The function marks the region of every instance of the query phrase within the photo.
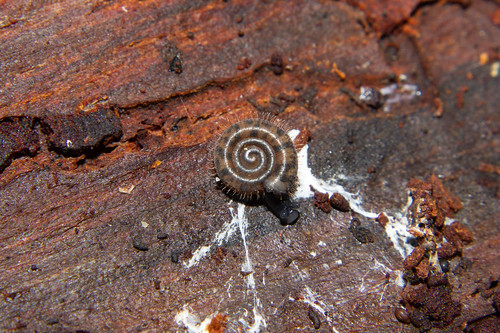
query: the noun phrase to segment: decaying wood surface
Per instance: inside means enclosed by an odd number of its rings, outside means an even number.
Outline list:
[[[20,332],[196,332],[201,330],[234,332],[416,332],[433,327],[442,332],[477,331],[499,327],[500,280],[500,134],[499,89],[500,9],[498,1],[133,1],[117,0],[75,1],[0,1],[0,241],[0,330]],[[270,114],[287,122],[290,128],[309,130],[307,157],[313,176],[328,186],[338,185],[361,200],[352,212],[323,212],[311,194],[296,200],[302,216],[297,224],[285,227],[262,205],[244,206],[232,201],[219,189],[212,174],[210,152],[217,134],[232,121],[253,114]],[[450,259],[446,283],[430,279],[403,290],[402,276],[405,268],[423,274],[419,264],[426,252],[418,250],[404,261],[414,244],[400,244],[388,235],[409,209],[407,184],[413,179],[431,179],[429,188],[445,188],[462,203],[453,215],[455,232],[468,237]],[[415,291],[438,298],[436,313],[420,302]],[[388,222],[365,212],[390,216]],[[439,229],[455,247],[446,229]]]

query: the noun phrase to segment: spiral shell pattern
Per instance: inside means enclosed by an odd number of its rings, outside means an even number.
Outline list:
[[[248,119],[236,123],[227,128],[217,142],[214,153],[215,170],[218,176],[229,192],[245,198],[262,195],[267,191],[279,196],[288,196],[295,190],[297,179],[297,154],[292,140],[284,130],[271,121],[260,119]]]

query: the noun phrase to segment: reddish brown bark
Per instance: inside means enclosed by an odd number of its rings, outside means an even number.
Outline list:
[[[463,205],[452,228],[463,246],[461,256],[450,255],[449,285],[428,293],[450,306],[443,331],[453,332],[467,325],[493,325],[500,267],[498,217],[498,173],[488,171],[499,167],[498,50],[500,31],[494,15],[498,10],[497,2],[390,2],[393,10],[373,1],[89,1],[12,1],[0,1],[0,171],[0,330],[29,331],[183,331],[184,324],[175,319],[184,309],[211,323],[213,331],[247,329],[262,315],[262,330],[272,332],[308,329],[418,332],[401,313],[401,287],[398,283],[404,260],[386,234],[390,219],[380,224],[373,219],[334,210],[327,214],[315,208],[313,198],[299,200],[301,218],[296,225],[283,227],[263,205],[248,206],[247,250],[237,232],[224,243],[214,241],[238,209],[216,185],[212,172],[211,149],[217,134],[235,119],[270,113],[292,128],[307,129],[309,165],[317,178],[333,180],[361,198],[363,210],[396,216],[407,204],[406,185],[411,178],[425,179],[433,173]],[[375,101],[360,93],[362,85],[372,92],[393,91]],[[211,250],[197,265],[186,265],[204,245]],[[358,228],[369,242],[360,242],[348,228],[356,218]],[[437,203],[453,212],[459,209],[455,200]],[[430,316],[432,304],[427,304],[414,313]],[[244,268],[248,248],[253,271]],[[418,298],[412,296],[407,301],[417,308]],[[249,287],[250,276],[254,278],[255,289]]]

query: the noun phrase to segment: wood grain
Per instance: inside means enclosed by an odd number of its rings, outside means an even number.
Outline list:
[[[497,2],[394,2],[395,9],[384,22],[382,6],[370,2],[298,1],[14,1],[0,1],[0,138],[2,146],[0,170],[0,330],[68,332],[177,332],[189,331],[179,314],[186,311],[202,320],[216,318],[211,328],[225,326],[225,332],[248,331],[257,326],[263,332],[326,331],[385,331],[418,332],[416,327],[398,322],[393,314],[401,302],[399,279],[404,260],[379,223],[362,215],[336,211],[327,214],[314,207],[313,197],[298,200],[302,217],[296,225],[284,227],[261,205],[244,207],[248,223],[244,242],[235,223],[238,207],[215,184],[210,156],[218,134],[234,120],[269,112],[292,128],[309,130],[308,163],[317,179],[332,181],[360,197],[365,211],[401,215],[408,200],[406,185],[410,179],[438,175],[443,183],[464,205],[455,218],[472,231],[475,240],[450,262],[451,297],[462,304],[461,314],[443,332],[453,332],[484,317],[484,323],[495,310],[492,304],[499,291],[499,175],[495,171],[500,164],[498,97],[498,62],[499,28],[490,17],[498,8]],[[379,109],[360,100],[360,87],[394,90]],[[348,229],[354,217],[373,242],[361,245]],[[219,243],[216,237],[227,228],[235,233]],[[207,247],[209,252],[192,266],[193,256]],[[252,272],[245,270],[250,259]]]

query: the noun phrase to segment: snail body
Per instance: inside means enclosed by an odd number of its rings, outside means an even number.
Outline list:
[[[228,192],[242,198],[248,198],[259,197],[267,193],[283,198],[289,197],[295,191],[297,180],[297,152],[291,139],[283,128],[271,121],[263,119],[246,119],[229,126],[221,135],[214,149],[214,164],[216,174]]]

